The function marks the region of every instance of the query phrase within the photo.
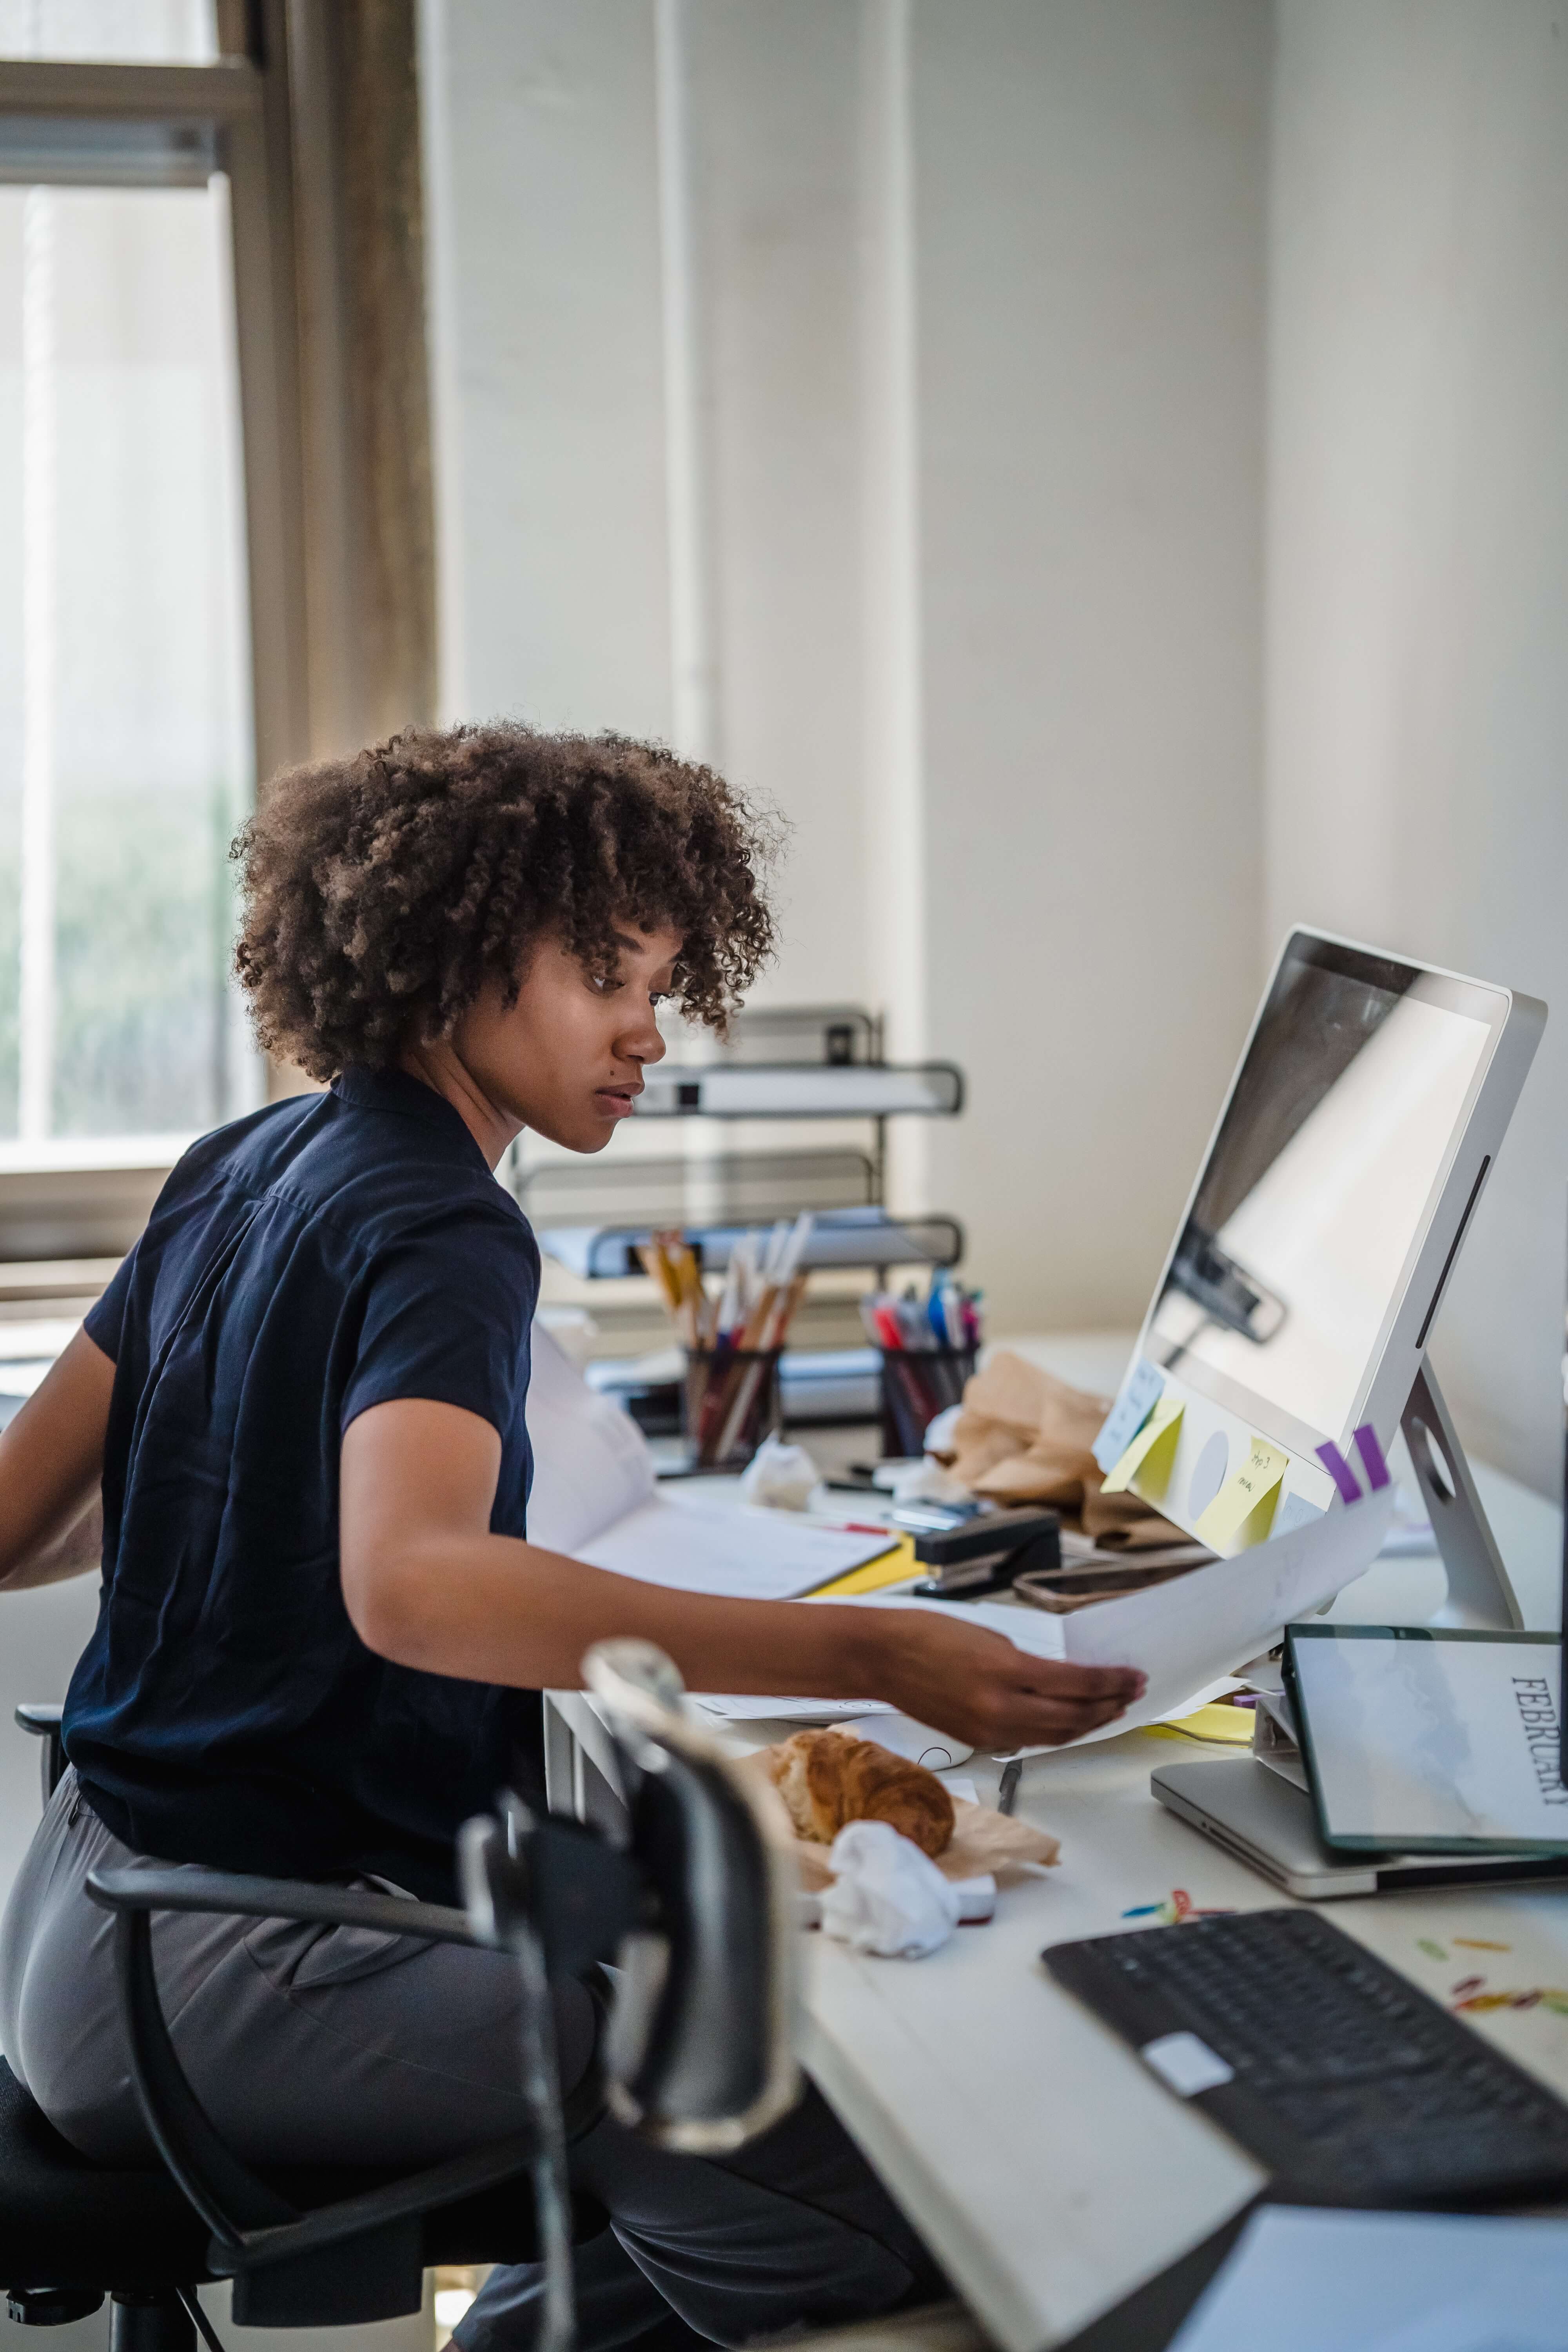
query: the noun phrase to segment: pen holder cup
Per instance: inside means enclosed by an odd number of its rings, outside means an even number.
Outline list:
[[[783,1426],[780,1377],[781,1349],[688,1350],[685,1379],[683,1424],[692,1469],[727,1471],[744,1469],[766,1437]]]
[[[925,1430],[936,1416],[962,1400],[964,1385],[976,1370],[976,1349],[969,1348],[938,1348],[932,1349],[880,1350],[881,1438],[883,1457],[917,1457],[923,1453]]]

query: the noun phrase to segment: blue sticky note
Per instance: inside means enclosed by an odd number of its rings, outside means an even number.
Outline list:
[[[1303,1495],[1293,1494],[1286,1496],[1278,1507],[1270,1530],[1271,1538],[1278,1538],[1301,1528],[1314,1524],[1323,1517],[1323,1507],[1309,1501]]]
[[[1092,1446],[1093,1455],[1102,1473],[1109,1474],[1137,1433],[1164,1390],[1163,1373],[1145,1359],[1139,1359]]]

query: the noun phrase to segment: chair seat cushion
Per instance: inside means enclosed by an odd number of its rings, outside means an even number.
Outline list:
[[[0,2059],[0,2284],[148,2291],[208,2278],[206,2230],[165,2171],[119,2171],[93,2164],[57,2134],[5,2062]]]
[[[163,2169],[116,2170],[91,2163],[58,2134],[0,2058],[0,2286],[42,2285],[133,2292],[163,2291],[210,2278],[208,2231]],[[538,2258],[531,2200],[527,2180],[521,2176],[425,2216],[425,2263],[521,2263]],[[403,2176],[385,2171],[316,2168],[266,2175],[271,2185],[300,2211],[366,2190]],[[584,2239],[604,2226],[605,2216],[585,2199],[574,2204],[574,2235]]]

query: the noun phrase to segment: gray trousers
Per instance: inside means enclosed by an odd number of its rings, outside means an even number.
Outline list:
[[[163,2000],[178,2055],[216,2129],[253,2163],[422,2166],[527,2127],[516,2070],[520,1993],[515,1968],[504,1955],[353,1929],[163,1913],[153,1919],[153,1948]],[[710,2341],[732,2346],[795,2326],[840,2325],[943,2292],[929,2257],[823,2103],[811,2092],[787,2118],[750,2147],[721,2161],[668,2155],[605,2120],[573,2148],[573,2179],[610,2211],[612,2229],[576,2251],[582,2352],[635,2344],[650,2352]],[[129,2079],[111,1970],[111,1920],[84,1893],[87,1872],[134,1859],[82,1801],[68,1771],[41,1823],[0,1921],[0,2039],[14,2071],[57,2128],[88,2156],[118,2165],[153,2161]],[[532,2266],[498,2269],[458,2333],[462,2352],[503,2352],[531,2341],[541,2281]],[[592,2045],[592,2007],[578,1986],[557,1996],[556,2030],[564,2086],[583,2074]]]

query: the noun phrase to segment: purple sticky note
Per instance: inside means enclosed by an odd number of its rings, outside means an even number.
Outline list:
[[[1353,1473],[1337,1446],[1331,1442],[1325,1442],[1316,1449],[1319,1457],[1332,1478],[1342,1500],[1348,1504],[1362,1500],[1362,1490]]]
[[[1370,1423],[1359,1425],[1353,1433],[1353,1441],[1359,1454],[1371,1490],[1375,1492],[1387,1486],[1390,1482],[1385,1461],[1373,1428]]]

